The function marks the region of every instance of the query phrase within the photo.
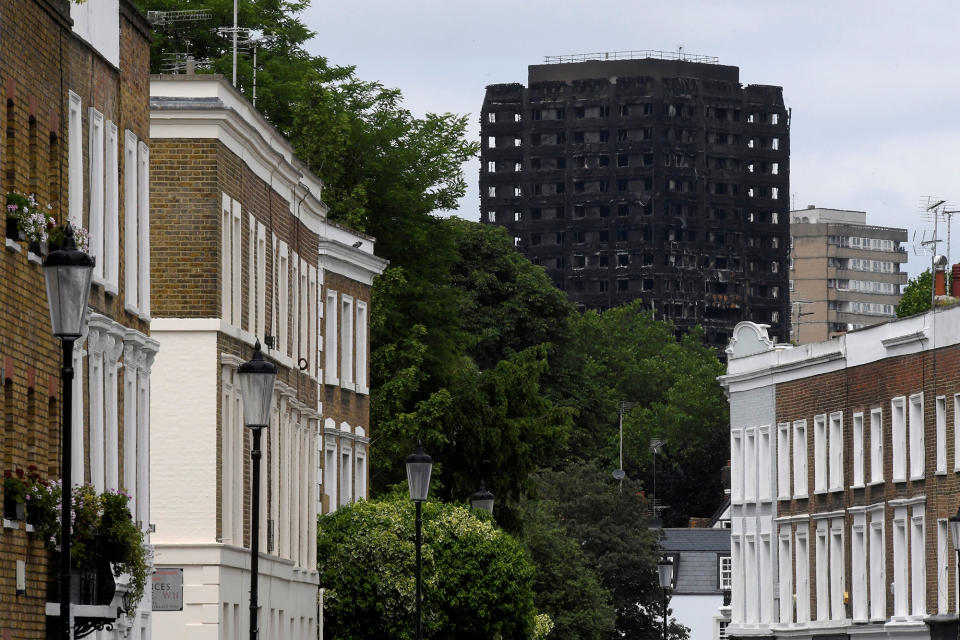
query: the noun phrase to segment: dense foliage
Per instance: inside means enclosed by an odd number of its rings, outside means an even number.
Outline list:
[[[559,471],[543,471],[539,476],[540,496],[546,508],[554,510],[559,522],[581,550],[587,564],[610,595],[613,606],[615,630],[606,636],[611,639],[627,637],[639,640],[656,640],[661,637],[662,605],[662,591],[659,586],[656,565],[662,553],[659,546],[659,529],[649,529],[649,510],[639,484],[628,479],[619,484],[604,470],[589,462],[570,465]],[[671,640],[686,638],[689,630],[673,621],[668,624],[668,634]]]
[[[927,269],[916,277],[910,279],[904,289],[900,301],[895,310],[897,317],[905,317],[930,310],[931,305],[932,285],[931,270]]]
[[[532,579],[539,609],[554,618],[553,637],[607,638],[612,627],[631,634],[652,621],[651,607],[659,607],[659,590],[651,591],[656,559],[644,515],[649,506],[637,493],[656,493],[666,524],[684,526],[689,516],[709,516],[723,499],[719,473],[728,456],[727,406],[716,379],[723,367],[697,331],[677,340],[672,324],[656,321],[637,303],[602,313],[578,313],[540,268],[521,258],[503,229],[435,215],[454,208],[466,190],[462,163],[477,153],[478,143],[467,139],[467,117],[447,113],[416,116],[403,106],[401,91],[358,78],[352,68],[307,55],[303,47],[311,33],[297,19],[307,3],[283,0],[240,1],[240,25],[281,35],[258,54],[257,107],[293,144],[297,153],[325,183],[323,194],[331,218],[377,237],[376,252],[391,263],[374,284],[371,318],[371,379],[372,489],[375,495],[404,480],[403,460],[419,438],[436,461],[431,494],[442,500],[464,500],[483,480],[497,496],[496,520],[522,538],[539,572]],[[409,628],[412,548],[410,505],[353,506],[324,519],[319,558],[338,553],[332,541],[357,518],[385,533],[361,536],[355,553],[388,561],[402,569],[363,573],[343,563],[342,572],[371,609],[354,606],[334,588],[326,600],[342,630],[369,624],[372,610],[392,629]],[[152,66],[158,70],[174,39],[219,72],[230,76],[230,40],[209,30],[232,23],[232,2],[137,0],[141,10],[211,9],[214,19],[155,33]],[[625,487],[612,497],[610,473],[619,466],[619,402],[637,403],[623,418]],[[584,494],[569,478],[581,479],[591,498],[567,505],[553,489],[562,485]],[[249,97],[251,60],[245,53],[238,66],[240,87]],[[656,483],[649,443],[654,438],[667,441],[656,459]],[[611,537],[620,534],[641,552],[635,554]],[[591,516],[615,533],[586,528]],[[622,580],[611,568],[623,561]],[[405,582],[393,592],[381,585]]]
[[[536,623],[532,587],[534,570],[525,557],[523,547],[509,535],[464,507],[427,501],[423,509],[423,636],[439,640],[501,638],[505,640],[527,640],[533,635]],[[324,635],[334,640],[388,638],[402,640],[413,638],[415,594],[414,506],[409,500],[397,495],[391,499],[357,503],[320,518],[318,536],[320,585],[324,590]]]

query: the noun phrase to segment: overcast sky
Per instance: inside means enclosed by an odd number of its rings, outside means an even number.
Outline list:
[[[932,223],[920,215],[920,203],[930,196],[946,199],[960,209],[960,190],[956,168],[960,154],[960,51],[955,42],[960,28],[960,6],[956,2],[830,1],[806,0],[802,2],[645,0],[350,0],[326,3],[315,0],[302,19],[318,35],[310,44],[311,53],[325,55],[332,63],[356,65],[359,77],[402,89],[407,107],[417,114],[429,112],[471,114],[469,136],[478,139],[480,110],[486,84],[527,81],[527,65],[542,63],[545,55],[653,49],[717,56],[721,64],[739,66],[741,83],[782,85],[787,106],[791,109],[791,204],[801,209],[807,205],[866,211],[868,224],[905,227],[910,231],[908,271],[913,275],[929,265],[929,257],[914,255],[912,238],[932,234]],[[479,219],[478,161],[463,167],[469,186],[456,214],[471,220]],[[952,262],[960,262],[960,219],[958,215],[951,254]]]

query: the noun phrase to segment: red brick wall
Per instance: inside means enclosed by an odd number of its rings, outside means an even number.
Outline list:
[[[116,69],[72,34],[67,0],[0,0],[0,95],[3,104],[0,152],[0,183],[5,191],[34,192],[42,205],[50,204],[57,219],[65,220],[68,169],[66,119],[69,89],[83,97],[84,155],[86,173],[87,107],[94,106],[117,125],[120,132],[129,128],[144,140],[148,136],[147,90],[148,56],[145,21],[125,0],[121,0],[121,71]],[[60,343],[51,336],[45,290],[40,266],[28,260],[25,244],[19,252],[0,248],[0,367],[3,371],[0,399],[2,470],[37,465],[44,476],[59,477],[59,417]],[[36,639],[44,636],[47,571],[47,550],[20,524],[16,530],[3,530],[0,554],[0,636]],[[146,334],[148,325],[123,311],[123,271],[119,296],[111,296],[96,286],[89,301],[95,310]],[[15,560],[26,561],[27,595],[15,596]],[[120,212],[124,208],[121,157]]]

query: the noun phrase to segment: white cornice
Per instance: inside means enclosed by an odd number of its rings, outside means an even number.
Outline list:
[[[323,235],[319,242],[318,250],[319,254],[319,265],[322,270],[331,272],[362,283],[371,286],[375,276],[383,272],[389,261],[377,256],[333,239]]]

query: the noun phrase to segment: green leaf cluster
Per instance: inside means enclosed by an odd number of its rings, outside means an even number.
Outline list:
[[[930,269],[927,269],[916,277],[909,279],[903,291],[900,301],[895,310],[897,318],[905,317],[930,310],[932,293],[932,278]]]
[[[477,639],[528,640],[536,625],[532,586],[534,570],[526,558],[521,544],[484,518],[478,518],[465,507],[429,501],[423,505],[423,549],[422,580],[424,637],[438,639]],[[376,637],[406,640],[413,637],[415,587],[414,506],[408,499],[397,495],[391,499],[359,502],[320,518],[318,530],[318,567],[324,595],[324,635],[334,640],[357,640]]]

